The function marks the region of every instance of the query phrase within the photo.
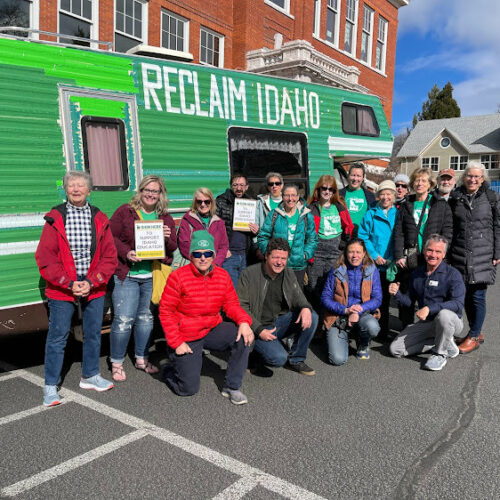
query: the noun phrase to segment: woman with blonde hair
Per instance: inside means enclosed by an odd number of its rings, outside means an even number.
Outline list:
[[[148,360],[151,331],[153,327],[153,315],[151,311],[151,301],[153,284],[152,273],[152,261],[138,258],[135,249],[135,220],[163,220],[163,233],[165,240],[165,257],[161,263],[170,264],[173,259],[173,252],[177,248],[175,224],[168,212],[168,203],[167,192],[163,179],[155,175],[149,175],[143,178],[136,193],[128,203],[119,207],[111,217],[110,224],[118,254],[118,265],[114,277],[113,301],[114,315],[110,336],[111,348],[112,376],[115,381],[126,381],[126,376],[123,365],[132,329],[134,325],[135,354],[135,367],[150,374],[158,372],[158,368],[152,365]]]
[[[214,237],[215,253],[214,263],[220,267],[224,261],[229,247],[229,245],[224,221],[215,214],[216,207],[214,197],[209,188],[201,187],[195,190],[190,211],[185,214],[181,220],[177,236],[179,250],[182,256],[186,259],[190,260],[190,248],[193,232],[200,230],[206,230]]]
[[[340,197],[334,175],[322,175],[318,180],[308,201],[308,205],[314,217],[315,229],[318,236],[318,245],[307,270],[308,282],[307,288],[315,307],[319,308],[321,295],[327,274],[334,266],[337,258],[341,252],[341,241],[343,237],[346,241],[351,238],[354,227],[344,199]]]

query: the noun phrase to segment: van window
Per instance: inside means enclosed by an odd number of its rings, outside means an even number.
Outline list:
[[[307,142],[307,136],[302,133],[232,127],[228,131],[229,152],[231,173],[240,172],[247,177],[250,185],[249,194],[254,196],[268,192],[265,183],[265,177],[268,172],[277,172],[283,176],[285,183],[293,183],[299,186],[300,194],[306,198],[309,192]]]
[[[372,107],[349,103],[342,103],[342,129],[344,133],[352,135],[357,135],[378,137],[380,134],[380,130]]]
[[[115,191],[126,190],[129,186],[128,166],[125,139],[125,128],[122,120],[109,118],[84,116],[81,121],[82,127],[82,138],[84,154],[85,168],[91,176],[95,190],[108,191]]]

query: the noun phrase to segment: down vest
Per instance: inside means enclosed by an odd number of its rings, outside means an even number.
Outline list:
[[[469,199],[463,186],[452,192],[449,202],[453,215],[453,239],[449,254],[451,264],[459,270],[463,277],[466,284],[494,284],[496,269],[491,262],[500,258],[500,196],[491,190],[483,183],[475,195]]]
[[[223,321],[220,313],[221,308],[226,315],[238,325],[245,322],[252,325],[251,318],[241,307],[230,277],[226,270],[214,265],[208,275],[202,275],[192,263],[172,272],[168,279],[159,304],[159,317],[168,344],[173,350],[183,343],[200,339],[206,336],[209,332]]]
[[[413,247],[418,242],[417,227],[413,215],[415,195],[410,195],[405,203],[401,204],[394,228],[394,259],[398,260],[404,257],[404,249]],[[447,202],[443,199],[439,200],[432,195],[429,202],[429,209],[428,216],[423,235],[423,241],[424,243],[431,234],[438,234],[443,236],[449,241],[451,241],[453,231],[452,212]]]

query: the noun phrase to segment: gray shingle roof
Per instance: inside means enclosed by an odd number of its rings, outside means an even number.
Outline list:
[[[482,153],[486,154],[500,152],[500,112],[495,114],[433,120],[419,121],[397,155],[398,158],[407,157],[417,157],[443,129],[448,131],[466,147],[469,153]]]

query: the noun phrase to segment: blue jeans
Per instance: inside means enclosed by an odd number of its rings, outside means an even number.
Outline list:
[[[49,299],[48,304],[50,313],[49,318],[49,327],[45,349],[45,385],[56,385],[60,383],[60,378],[64,357],[64,352],[67,341],[73,315],[76,309],[76,303],[68,301]],[[100,373],[99,363],[101,340],[101,329],[103,316],[104,296],[92,300],[80,299],[83,324],[83,335],[82,378],[88,378]]]
[[[239,277],[241,273],[246,267],[246,254],[234,254],[227,258],[225,260],[222,265],[222,268],[226,270],[229,274],[233,283],[233,286],[236,287]]]
[[[111,362],[120,364],[124,361],[133,325],[134,327],[135,357],[148,358],[151,332],[153,327],[153,315],[151,311],[152,278],[141,279],[127,276],[122,282],[115,274],[114,279],[114,288],[112,296],[114,315],[110,336],[111,350]]]
[[[481,331],[486,315],[486,300],[487,284],[466,284],[466,293],[464,307],[469,324],[469,337],[478,337]]]
[[[245,346],[243,336],[236,342],[238,328],[233,322],[222,322],[214,328],[203,338],[187,342],[192,351],[192,354],[177,355],[174,349],[169,348],[169,355],[172,365],[165,368],[165,379],[170,388],[179,396],[189,396],[198,392],[200,385],[200,380],[203,358],[203,349],[212,349],[218,351],[230,350],[227,366],[224,387],[236,390],[240,389],[247,366],[251,347]]]
[[[334,324],[327,332],[328,356],[331,363],[335,365],[340,365],[345,364],[348,358],[349,344],[348,331],[340,329]],[[378,335],[380,328],[378,321],[370,314],[366,313],[361,316],[357,325],[352,330],[358,330],[360,339],[360,348],[369,346],[370,340]]]
[[[318,315],[312,310],[312,322],[309,328],[302,330],[300,323],[295,323],[299,314],[298,312],[289,312],[276,318],[274,325],[265,326],[269,329],[276,327],[276,331],[272,334],[278,338],[270,341],[265,341],[259,338],[256,339],[254,349],[263,359],[265,364],[278,367],[284,365],[288,359],[291,364],[294,364],[305,361],[309,345],[317,327],[318,319]],[[281,343],[282,338],[294,335],[294,341],[289,355]]]

